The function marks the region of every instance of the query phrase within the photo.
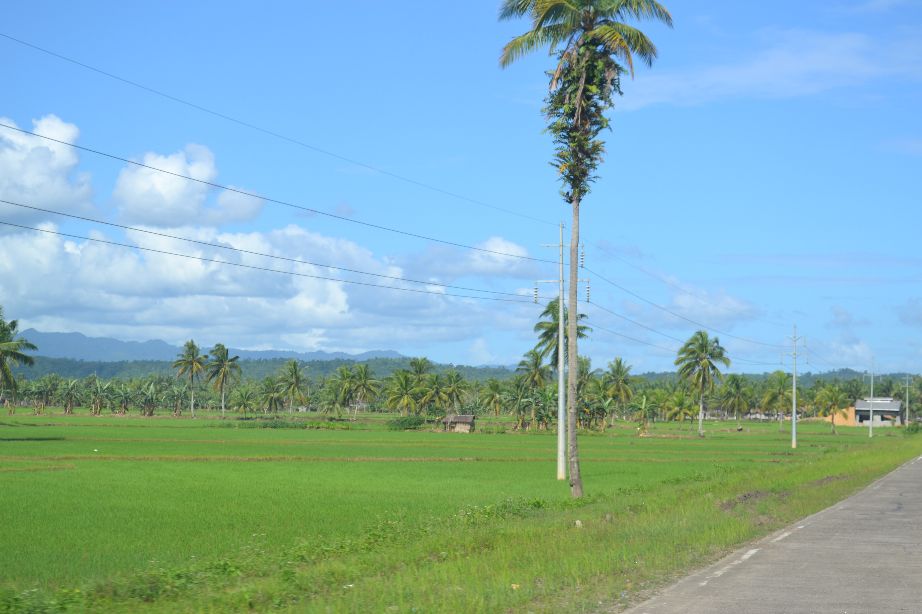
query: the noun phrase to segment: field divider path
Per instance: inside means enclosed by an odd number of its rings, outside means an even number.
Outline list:
[[[684,578],[647,601],[627,610],[624,614],[816,614],[820,613],[875,614],[883,612],[922,612],[922,522],[922,457],[917,457],[847,499],[746,546],[715,563]]]

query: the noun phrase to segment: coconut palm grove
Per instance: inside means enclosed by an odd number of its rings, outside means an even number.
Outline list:
[[[910,2],[847,2],[837,8],[772,11],[829,28],[848,23],[854,33],[760,26],[747,44],[765,46],[750,59],[718,50],[740,43],[726,24],[765,19],[763,9],[714,3],[697,8],[643,0],[491,0],[488,7],[432,7],[423,27],[417,7],[305,7],[210,3],[137,16],[135,6],[14,5],[0,35],[15,92],[0,119],[0,612],[622,612],[744,547],[749,552],[699,583],[702,588],[794,532],[790,527],[922,459],[922,378],[915,375],[918,298],[875,308],[910,257],[894,241],[841,253],[824,243],[864,232],[863,224],[827,211],[815,247],[785,242],[771,230],[792,207],[803,230],[816,222],[801,196],[823,209],[824,163],[799,159],[865,112],[887,103],[893,79],[907,101],[920,97],[914,42],[890,22],[899,5],[906,29],[919,16]],[[873,141],[873,155],[918,156],[916,140],[886,135]],[[914,184],[893,184],[893,208],[913,200]],[[869,182],[903,167],[893,161],[863,169]],[[672,254],[685,279],[667,272],[654,248]],[[884,276],[844,265],[860,258],[874,261]],[[159,54],[169,73],[145,72]],[[640,277],[662,294],[628,288]],[[890,31],[893,47],[869,42]],[[58,36],[33,37],[42,22]],[[728,136],[750,129],[745,146]],[[883,329],[883,311],[900,326]],[[165,155],[175,137],[187,145]]]

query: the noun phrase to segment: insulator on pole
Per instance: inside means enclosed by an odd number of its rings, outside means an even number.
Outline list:
[[[537,284],[534,288],[533,295],[533,299],[535,304],[539,303],[538,302],[538,289]]]
[[[585,268],[585,245],[581,243],[580,249],[581,247],[580,256],[580,268]]]
[[[590,279],[587,278],[586,283],[586,301],[587,303],[591,302],[590,297],[591,299],[591,288]]]

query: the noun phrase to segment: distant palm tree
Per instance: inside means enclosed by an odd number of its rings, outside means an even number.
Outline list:
[[[82,387],[79,380],[75,379],[71,379],[64,382],[59,389],[59,400],[64,409],[64,415],[73,414],[74,408],[81,403],[82,396]]]
[[[445,378],[439,374],[435,374],[425,377],[419,384],[420,393],[419,404],[421,408],[425,408],[428,412],[439,413],[445,408],[448,403],[448,397],[445,385]]]
[[[109,382],[105,382],[94,376],[89,385],[89,391],[91,411],[93,415],[100,415],[104,407],[108,404],[110,396],[111,388]]]
[[[414,377],[417,383],[420,383],[424,377],[432,371],[434,366],[428,358],[422,357],[410,358],[410,371]]]
[[[339,367],[332,377],[327,380],[327,385],[332,392],[332,398],[337,415],[338,416],[354,402],[355,390],[355,376],[351,368],[347,364]]]
[[[189,379],[189,386],[191,394],[190,399],[190,410],[193,418],[195,418],[194,405],[194,387],[195,379],[203,373],[207,359],[207,355],[200,354],[200,350],[193,340],[190,340],[185,343],[182,351],[173,363],[173,368],[178,370],[177,377],[188,375]]]
[[[18,385],[11,369],[11,364],[32,366],[34,362],[33,358],[23,352],[29,350],[37,350],[36,346],[25,339],[18,337],[18,320],[5,321],[3,317],[3,309],[0,305],[0,389],[6,389],[15,395]]]
[[[303,403],[305,399],[305,390],[307,383],[306,378],[297,360],[292,359],[286,362],[279,379],[284,394],[288,401],[289,414],[293,413],[294,402]]]
[[[450,370],[445,374],[444,387],[443,387],[447,403],[454,412],[458,411],[461,404],[463,396],[467,389],[467,385],[460,373],[454,370]]]
[[[778,370],[770,374],[767,380],[764,394],[762,400],[763,408],[772,408],[777,411],[779,420],[779,432],[783,430],[784,413],[792,404],[792,381],[790,376],[785,372]]]
[[[245,419],[247,410],[254,411],[258,405],[259,400],[256,392],[250,384],[236,387],[231,396],[231,405],[237,411],[242,411]]]
[[[274,378],[270,377],[266,377],[262,382],[259,393],[259,401],[264,413],[270,413],[277,414],[284,405],[285,396],[284,389],[284,385]]]
[[[622,410],[633,397],[632,381],[630,375],[631,365],[627,365],[619,356],[616,359],[608,364],[608,369],[603,375],[603,380],[607,388],[608,396],[614,400]],[[614,425],[614,413],[612,413],[611,420],[611,424]]]
[[[693,399],[689,397],[685,390],[678,388],[663,398],[661,409],[664,413],[666,419],[674,421],[683,421],[693,419],[695,411],[695,405]]]
[[[228,382],[239,378],[241,371],[239,363],[238,364],[239,356],[230,357],[228,349],[222,344],[219,343],[214,346],[210,352],[210,359],[206,365],[207,371],[207,381],[212,382],[216,390],[220,392],[221,398],[221,413],[223,419],[225,416],[225,393]]]
[[[749,409],[750,401],[750,394],[744,378],[738,374],[731,374],[725,380],[720,396],[723,407],[733,412],[737,419],[737,425],[741,427],[740,422],[741,415]]]
[[[490,378],[486,383],[480,394],[483,405],[493,412],[494,416],[499,416],[503,406],[505,390],[502,383],[494,378]]]
[[[354,421],[357,417],[358,410],[360,405],[367,407],[368,403],[378,395],[380,388],[380,382],[374,378],[373,373],[367,364],[363,364],[356,365],[353,375],[353,394],[355,401],[355,413],[353,419]]]
[[[537,389],[542,388],[549,378],[550,374],[550,368],[543,364],[543,356],[535,349],[527,351],[523,358],[518,364],[516,371],[522,375],[525,385],[533,389]]]
[[[816,404],[818,408],[818,415],[823,416],[831,416],[832,434],[836,434],[836,429],[835,420],[837,415],[844,416],[849,405],[849,400],[846,392],[836,385],[829,385],[820,390],[816,399]]]
[[[123,381],[119,381],[112,387],[112,401],[117,408],[119,413],[123,415],[127,414],[131,405],[135,399],[135,393],[129,385]]]
[[[704,437],[704,431],[703,427],[705,396],[712,391],[715,385],[722,377],[718,364],[729,367],[731,363],[718,339],[709,337],[707,332],[699,330],[679,349],[675,364],[678,368],[679,377],[687,383],[697,394],[699,402],[698,435]]]
[[[407,371],[401,370],[394,373],[390,381],[386,395],[386,402],[388,407],[400,411],[405,415],[409,415],[410,411],[415,412],[418,406],[418,398],[419,392],[413,374]]]
[[[559,298],[553,298],[539,316],[540,320],[534,327],[534,332],[538,333],[538,342],[534,349],[543,359],[549,357],[550,368],[556,370],[558,365],[559,309]],[[567,355],[568,324],[569,312],[565,306],[564,313],[564,344],[565,360]],[[584,339],[591,330],[587,325],[577,324],[577,339]],[[578,314],[577,320],[581,321],[587,318],[587,314]]]

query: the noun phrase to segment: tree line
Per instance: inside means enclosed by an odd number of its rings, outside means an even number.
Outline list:
[[[557,417],[557,302],[550,302],[535,327],[537,345],[525,353],[510,377],[473,381],[456,371],[436,372],[436,364],[423,357],[409,359],[408,366],[380,378],[368,364],[342,364],[332,374],[313,377],[305,363],[292,360],[282,363],[275,373],[256,379],[242,377],[239,359],[219,343],[205,353],[190,339],[172,364],[173,374],[156,373],[134,378],[66,378],[52,373],[32,380],[16,380],[9,369],[11,363],[29,364],[34,345],[18,337],[18,322],[3,320],[0,307],[0,370],[3,390],[11,411],[22,405],[42,414],[50,406],[62,407],[65,414],[86,406],[94,416],[104,413],[181,416],[187,410],[194,417],[196,409],[246,416],[315,412],[334,417],[356,417],[359,412],[390,412],[434,418],[453,413],[513,417],[517,429],[554,429]],[[589,358],[578,357],[577,390],[577,428],[603,430],[619,421],[634,420],[644,432],[656,421],[683,421],[691,426],[697,416],[700,433],[705,417],[777,419],[781,425],[791,409],[791,375],[779,370],[764,377],[720,373],[729,360],[719,341],[698,330],[681,349],[676,358],[677,371],[672,377],[648,379],[631,374],[632,366],[618,356],[603,369],[593,369]],[[798,411],[806,416],[836,416],[868,391],[861,377],[827,381],[814,379],[811,385],[798,387]],[[882,395],[899,392],[899,382],[887,377],[877,382],[875,392]],[[585,338],[591,331],[581,313],[577,333]],[[922,396],[917,379],[912,389],[912,404],[918,406]]]

